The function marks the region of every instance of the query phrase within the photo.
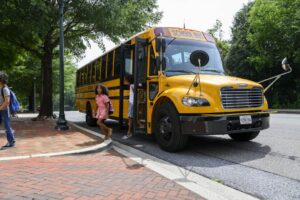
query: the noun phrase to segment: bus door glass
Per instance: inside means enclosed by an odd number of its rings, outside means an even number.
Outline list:
[[[133,116],[134,114],[133,124],[133,129],[134,133],[145,133],[145,129],[147,122],[147,103],[146,99],[147,95],[147,46],[147,40],[139,38],[136,38],[136,41],[134,53],[134,95],[134,109]]]

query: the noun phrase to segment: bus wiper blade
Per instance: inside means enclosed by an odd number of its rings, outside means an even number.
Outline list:
[[[166,46],[166,48],[174,41],[176,40],[175,36]]]
[[[201,69],[201,71],[208,71],[213,72],[220,73],[224,74],[222,73],[224,72],[216,70],[212,69]]]
[[[197,73],[193,71],[179,70],[166,70],[166,72],[177,72],[190,73],[195,74]]]

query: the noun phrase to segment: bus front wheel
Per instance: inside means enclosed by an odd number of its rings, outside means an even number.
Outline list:
[[[260,131],[256,131],[254,132],[238,133],[233,134],[229,134],[229,135],[233,140],[240,141],[249,141],[257,137],[258,136]]]
[[[175,107],[170,103],[163,103],[157,107],[154,118],[154,127],[155,137],[159,145],[162,149],[167,151],[170,152],[175,152],[180,150],[184,148],[186,145],[188,141],[188,136],[181,133],[180,121],[179,120],[177,111]]]

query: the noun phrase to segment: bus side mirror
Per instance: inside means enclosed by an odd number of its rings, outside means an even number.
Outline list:
[[[289,71],[291,68],[286,57],[282,60],[282,67],[285,71]]]
[[[292,72],[292,69],[288,63],[287,58],[284,58],[282,61],[282,66],[283,70],[284,70],[286,71],[282,73],[277,75],[263,80],[258,82],[259,84],[260,82],[260,84],[273,79],[273,80],[270,84],[265,87],[264,92],[265,93],[279,78],[284,75],[288,74]]]
[[[163,57],[161,62],[161,58],[162,57],[158,56],[156,58],[156,65],[158,68],[159,70],[162,63],[162,71],[165,71],[166,65],[166,59],[167,58]]]
[[[202,67],[206,65],[209,61],[209,56],[205,51],[199,50],[195,50],[197,51],[192,52],[190,56],[190,62],[196,67]]]
[[[161,38],[157,37],[159,38],[156,38],[156,52],[160,52],[161,48],[163,53],[164,52],[165,52],[166,47],[166,43],[165,39]]]

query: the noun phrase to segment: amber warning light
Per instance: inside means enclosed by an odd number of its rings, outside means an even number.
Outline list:
[[[160,35],[167,37],[171,37],[187,39],[192,39],[197,40],[206,41],[210,42],[215,43],[215,41],[213,37],[208,33],[203,33],[199,31],[189,29],[171,28],[155,28],[155,35],[159,36]]]

